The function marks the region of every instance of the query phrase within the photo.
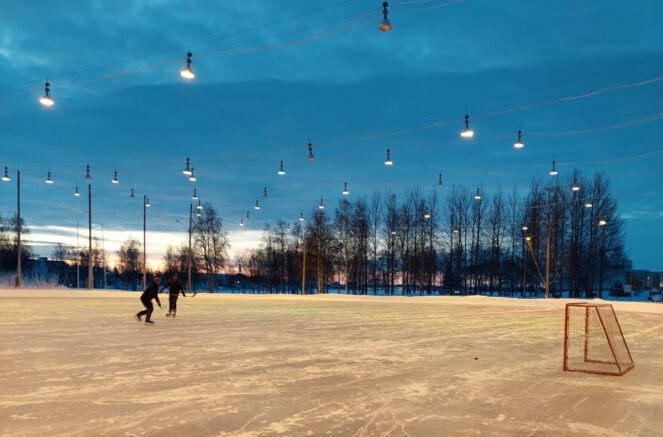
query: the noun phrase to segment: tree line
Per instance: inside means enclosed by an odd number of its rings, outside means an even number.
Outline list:
[[[462,185],[453,185],[442,200],[438,190],[427,194],[417,187],[399,195],[388,191],[354,199],[343,197],[333,212],[317,209],[311,210],[306,220],[290,224],[282,220],[266,226],[261,247],[240,254],[238,261],[242,271],[249,276],[242,283],[245,290],[270,293],[331,292],[361,294],[376,293],[414,295],[446,293],[457,294],[536,295],[543,287],[547,276],[551,294],[561,296],[563,292],[573,297],[593,296],[595,291],[601,296],[609,288],[619,287],[618,278],[631,265],[624,252],[623,220],[619,216],[616,202],[610,191],[609,180],[602,172],[587,180],[577,169],[570,178],[557,177],[545,182],[534,178],[527,190],[497,190],[489,195]]]

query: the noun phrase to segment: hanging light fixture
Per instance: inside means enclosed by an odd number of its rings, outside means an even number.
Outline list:
[[[244,221],[242,217],[240,220],[240,224],[239,224],[242,228],[244,225]]]
[[[284,170],[284,163],[282,159],[280,162],[280,169],[278,170],[278,174],[280,175],[284,175],[287,173]]]
[[[45,87],[45,93],[39,100],[42,106],[49,107],[53,106],[55,104],[54,100],[50,97],[50,83],[46,80]]]
[[[202,217],[202,214],[199,212],[197,212],[196,215],[198,218]]]
[[[192,171],[190,167],[190,159],[188,156],[186,159],[186,165],[185,169],[183,169],[182,173],[185,175],[189,176],[192,175]]]
[[[75,188],[74,196],[76,197],[80,197],[79,187],[77,185]]]
[[[552,162],[552,168],[550,172],[548,173],[552,176],[556,176],[558,175],[558,171],[556,169],[556,163],[554,159]]]
[[[203,209],[203,207],[201,203],[201,202],[200,198],[198,201],[198,205],[196,207],[197,210],[199,211]]]
[[[604,219],[600,219],[598,223],[598,226],[605,226],[607,225],[607,221]]]
[[[195,78],[195,74],[193,72],[191,68],[191,62],[192,53],[188,51],[187,56],[187,66],[180,71],[180,74],[182,78],[189,80],[191,80]]]
[[[116,170],[114,173],[114,178],[113,176],[112,183],[115,184],[119,184],[118,173]]]
[[[459,230],[457,229],[453,229],[453,231],[452,232],[456,234],[459,234]]]
[[[197,180],[196,176],[195,178],[194,168],[192,166],[191,171],[191,173],[189,177],[189,181],[194,182],[198,181]]]
[[[8,174],[8,168],[6,165],[4,168],[4,175],[2,176],[2,180],[5,181],[10,181],[11,179]]]
[[[460,136],[464,138],[471,138],[474,136],[474,132],[469,126],[469,116],[466,112],[465,119],[465,129],[461,132]]]
[[[132,186],[130,194],[130,198],[133,198],[131,199],[135,198],[135,192],[133,187]]]
[[[53,184],[54,183],[51,177],[51,173],[49,170],[47,178],[45,181],[45,183],[49,184]]]
[[[85,180],[91,180],[90,169],[90,164],[86,165],[86,169]]]
[[[527,231],[528,230],[528,226],[524,225],[521,227],[522,232],[523,231]]]
[[[592,208],[593,208],[593,204],[591,202],[587,202],[586,204],[585,202],[585,208],[589,209]]]
[[[580,186],[578,184],[576,179],[574,177],[574,181],[572,186],[571,189],[572,192],[577,192],[581,190]]]
[[[474,197],[475,200],[481,200],[482,198],[482,196],[480,192],[480,189],[477,187],[476,193]]]
[[[426,220],[431,218],[431,215],[426,211],[425,211],[423,216]]]
[[[246,217],[248,219],[250,219],[250,215],[249,210],[247,210]]]
[[[444,186],[443,185],[442,179],[442,175],[441,172],[438,176],[438,182],[437,186],[440,187]]]
[[[194,188],[192,198],[192,200],[199,200],[198,195],[197,197],[197,192],[196,188]]]
[[[267,189],[265,185],[264,190],[263,198],[268,198]]]
[[[347,182],[345,182],[344,185],[344,189],[342,193],[342,195],[345,195],[346,196],[350,194],[347,188]]]
[[[303,217],[303,212],[300,212],[300,216],[298,220],[301,222],[304,222],[305,219]]]
[[[325,208],[323,201],[323,198],[321,197],[320,203],[318,207],[320,211],[321,210],[324,210]]]
[[[307,159],[309,161],[315,161],[315,156],[313,155],[312,148],[312,143],[309,141],[308,145],[309,155]]]
[[[384,32],[387,32],[393,29],[389,19],[387,18],[388,14],[388,7],[389,5],[387,1],[383,1],[383,17],[384,17],[379,26],[379,29]]]
[[[146,197],[145,200],[144,206],[147,207],[151,207],[151,205],[149,201],[149,197]]]
[[[392,166],[393,164],[393,163],[390,157],[390,148],[387,149],[387,154],[385,162],[384,160],[384,165],[388,166]]]
[[[513,147],[516,149],[520,149],[524,148],[524,144],[522,141],[522,131],[520,130],[518,130],[518,137],[517,141],[513,144]]]
[[[260,210],[260,207],[257,199],[254,207],[255,210]]]
[[[286,232],[290,232],[291,229],[289,223],[287,223],[286,228]]]

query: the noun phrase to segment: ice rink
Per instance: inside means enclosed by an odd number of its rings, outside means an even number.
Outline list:
[[[459,436],[663,436],[663,305],[650,303],[613,303],[635,362],[635,369],[620,377],[562,372],[564,300],[526,300],[478,297],[389,297],[257,295],[201,295],[179,299],[177,319],[164,318],[165,311],[156,308],[153,327],[138,323],[133,315],[142,308],[137,292],[0,290],[0,436]]]

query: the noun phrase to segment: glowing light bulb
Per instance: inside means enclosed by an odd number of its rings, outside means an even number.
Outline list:
[[[10,181],[11,179],[8,174],[8,168],[9,167],[5,166],[4,171],[4,175],[2,176],[2,180],[5,181]]]
[[[465,129],[460,133],[461,137],[466,138],[471,138],[474,136],[474,132],[469,126],[469,116],[466,112],[465,119]]]
[[[149,198],[147,197],[146,196],[144,206],[147,207],[151,207],[151,205],[149,201]]]
[[[182,172],[183,174],[188,176],[192,175],[192,171],[190,167],[190,159],[188,156],[186,159],[186,166],[184,170]]]
[[[388,166],[392,166],[393,164],[392,160],[390,158],[390,150],[388,147],[387,152],[387,157],[385,161],[384,160],[384,165]]]
[[[200,200],[198,200],[198,206],[197,204],[196,209],[200,211],[201,209],[202,211],[203,207]]]
[[[47,178],[45,181],[45,183],[49,184],[53,184],[54,182],[51,177],[51,173],[49,170]]]
[[[315,161],[315,156],[313,155],[312,148],[312,144],[309,140],[308,147],[309,151],[309,155],[307,159],[309,161]]]
[[[585,208],[593,208],[593,204],[591,202],[587,202],[586,204],[585,202]]]
[[[607,221],[603,219],[599,220],[598,224],[599,226],[603,226],[607,225]]]
[[[325,208],[323,201],[323,199],[321,196],[321,200],[319,206],[318,205],[319,210],[324,210]]]
[[[197,192],[196,188],[194,188],[192,198],[192,200],[197,200],[200,198],[197,196]]]
[[[345,195],[346,196],[350,194],[347,188],[347,182],[345,182],[344,185],[344,189],[342,193],[342,195]]]
[[[304,222],[305,219],[303,217],[303,212],[300,212],[300,216],[298,220],[301,222]]]
[[[444,186],[443,185],[442,178],[442,174],[440,173],[438,178],[438,182],[437,186],[440,187]]]
[[[557,170],[555,165],[556,163],[553,159],[552,164],[552,168],[550,172],[548,173],[552,176],[557,176],[559,174]]]
[[[481,200],[482,198],[480,191],[479,187],[478,189],[477,187],[476,193],[474,197],[475,200]]]
[[[89,181],[90,180],[91,180],[90,170],[90,166],[88,165],[86,165],[86,173],[84,179]]]
[[[191,171],[191,173],[189,177],[189,181],[194,182],[198,181],[197,180],[196,176],[195,178],[194,168],[192,166]]]
[[[75,190],[74,196],[76,197],[80,197],[79,187],[77,186],[76,185]]]
[[[254,207],[255,210],[260,210],[260,206],[259,205],[258,200],[256,200],[256,203]]]
[[[116,170],[114,173],[114,178],[113,176],[112,183],[115,184],[119,184],[118,174]]]
[[[522,141],[521,134],[522,136],[522,132],[520,129],[518,132],[518,139],[513,145],[514,148],[516,149],[520,149],[524,148],[524,144]]]
[[[284,163],[282,160],[280,163],[280,169],[278,170],[278,174],[280,175],[284,175],[287,173],[284,170]]]
[[[195,78],[195,74],[193,72],[191,68],[191,62],[192,53],[188,51],[187,56],[187,66],[180,71],[180,74],[182,78],[189,80],[191,80]]]
[[[50,83],[47,81],[45,84],[45,93],[39,100],[42,106],[47,107],[51,107],[55,104],[54,100],[50,97]]]
[[[240,226],[243,227],[244,225],[244,221],[242,217],[240,220]]]

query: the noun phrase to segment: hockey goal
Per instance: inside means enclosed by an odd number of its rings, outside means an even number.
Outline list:
[[[573,371],[611,375],[622,375],[635,366],[612,305],[608,304],[580,302],[566,304],[565,319],[564,362],[564,371]]]

